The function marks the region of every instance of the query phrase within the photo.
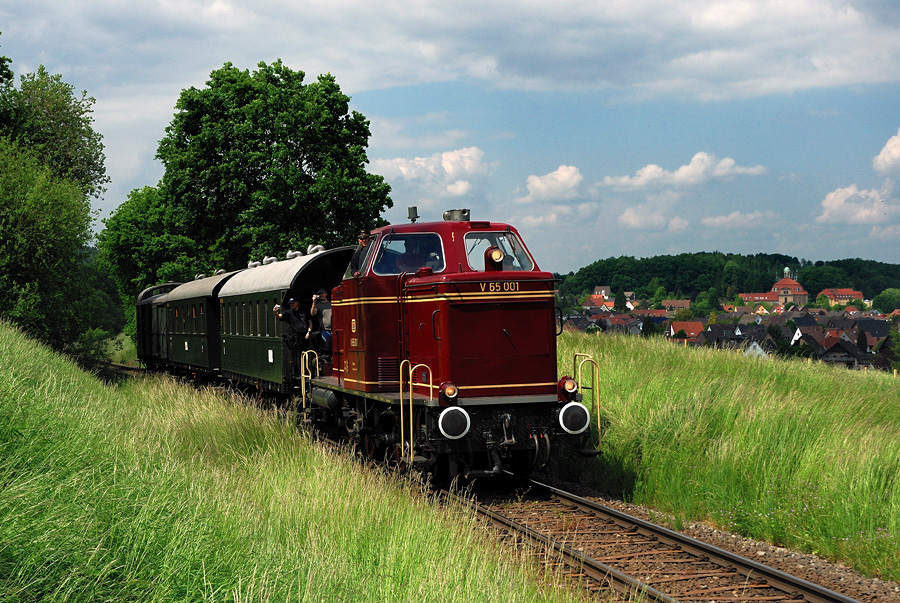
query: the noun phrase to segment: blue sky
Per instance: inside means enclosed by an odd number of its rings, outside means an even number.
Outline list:
[[[438,219],[445,208],[469,207],[474,218],[513,222],[520,230],[542,269],[567,273],[606,256],[644,257],[685,252],[782,253],[813,261],[856,257],[900,264],[900,41],[900,2],[868,0],[670,0],[431,2],[196,0],[67,0],[7,0],[0,5],[0,54],[10,57],[17,76],[41,65],[95,98],[95,127],[105,138],[107,171],[113,182],[95,209],[102,220],[134,189],[159,182],[163,167],[153,158],[182,88],[203,87],[210,73],[228,61],[245,70],[279,58],[312,80],[320,73],[331,72],[356,109],[371,121],[370,171],[384,175],[393,188],[394,208],[384,216],[392,222],[406,221],[407,206],[416,205],[423,219]]]

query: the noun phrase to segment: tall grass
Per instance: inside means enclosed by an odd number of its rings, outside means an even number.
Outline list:
[[[660,339],[566,334],[559,339],[560,371],[572,373],[572,356],[577,352],[590,354],[599,363],[598,391],[603,419],[603,458],[592,467],[595,482],[632,500],[673,514],[677,520],[703,520],[738,533],[840,560],[869,575],[900,580],[900,382],[885,373],[852,371],[824,364],[744,357],[739,352],[681,347]]]
[[[316,445],[297,431],[289,416],[230,401],[216,390],[197,391],[166,378],[134,380],[115,386],[106,385],[0,323],[0,601],[496,601],[571,600],[571,595],[535,581],[535,571],[499,549],[481,532],[468,512],[436,510],[434,503],[405,481],[363,469],[345,456]]]

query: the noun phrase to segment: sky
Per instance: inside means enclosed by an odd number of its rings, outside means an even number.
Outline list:
[[[204,87],[211,73],[228,62],[249,71],[279,58],[313,82],[319,74],[331,73],[356,110],[370,120],[369,171],[385,176],[395,205],[383,215],[393,224],[407,221],[407,208],[415,205],[422,220],[440,220],[444,209],[469,208],[473,219],[509,222],[518,228],[542,270],[567,273],[603,258],[715,251],[741,254],[780,253],[811,261],[856,258],[900,264],[900,3],[893,0],[507,0],[481,1],[275,0],[3,0],[0,4],[0,54],[9,57],[17,77],[41,66],[94,99],[94,128],[103,135],[110,185],[96,205],[97,229],[133,189],[157,185],[164,170],[154,156],[182,89]]]

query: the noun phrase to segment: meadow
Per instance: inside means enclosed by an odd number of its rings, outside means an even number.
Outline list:
[[[197,389],[165,377],[131,379],[115,384],[103,382],[0,322],[0,601],[571,601],[578,597],[482,531],[469,511],[443,509],[418,486],[388,471],[367,470],[344,452],[323,447],[297,429],[291,413],[274,411],[215,389]],[[600,400],[603,456],[578,465],[582,482],[654,508],[675,527],[695,520],[846,563],[867,574],[895,580],[900,576],[900,383],[887,374],[854,372],[815,363],[748,358],[734,352],[679,347],[661,340],[566,333],[559,339],[560,374],[573,374],[572,355],[588,353],[597,361],[598,379],[593,385]]]
[[[603,456],[589,464],[580,478],[603,490],[670,515],[675,528],[687,521],[702,521],[726,530],[842,562],[867,575],[900,580],[900,382],[888,373],[854,371],[815,362],[746,357],[739,352],[677,346],[662,339],[565,333],[559,340],[560,374],[573,374],[575,353],[589,354],[598,365],[596,391],[600,402]],[[590,362],[581,367],[590,388]],[[587,390],[584,401],[590,402],[593,391]]]
[[[501,547],[466,510],[441,508],[414,483],[389,473],[368,470],[346,454],[315,443],[297,429],[291,414],[262,408],[213,388],[199,390],[166,377],[130,379],[117,385],[106,384],[0,322],[0,602],[194,601],[505,601],[573,601],[578,596],[562,589],[551,574],[542,575],[516,551]]]

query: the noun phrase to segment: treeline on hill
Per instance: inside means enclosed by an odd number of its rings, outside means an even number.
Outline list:
[[[775,282],[783,278],[784,268],[789,268],[796,279],[809,294],[811,303],[824,288],[850,288],[862,292],[865,299],[872,299],[888,289],[900,289],[900,265],[857,259],[815,262],[779,254],[763,254],[747,255],[704,252],[635,259],[627,256],[599,260],[575,272],[560,277],[559,294],[564,306],[576,306],[581,298],[592,291],[595,286],[608,285],[614,294],[623,291],[633,291],[637,299],[652,300],[661,295],[665,298],[694,299],[700,294],[714,289],[720,298],[733,301],[740,293],[768,292]]]
[[[93,248],[91,200],[101,198],[108,182],[101,134],[92,129],[94,98],[73,93],[73,88],[41,66],[36,74],[24,74],[17,89],[9,57],[0,58],[0,316],[21,327],[27,334],[90,364],[103,360],[109,339],[123,331],[133,334],[135,296],[146,287],[167,281],[188,281],[200,273],[238,269],[263,256],[285,257],[286,251],[321,244],[329,247],[354,243],[356,230],[385,224],[380,214],[392,205],[389,186],[382,177],[366,172],[369,122],[362,114],[349,110],[349,101],[330,74],[306,84],[303,71],[293,71],[278,60],[270,65],[261,62],[254,73],[227,64],[212,73],[206,87],[183,89],[156,153],[166,169],[158,185],[133,190],[105,222]]]

